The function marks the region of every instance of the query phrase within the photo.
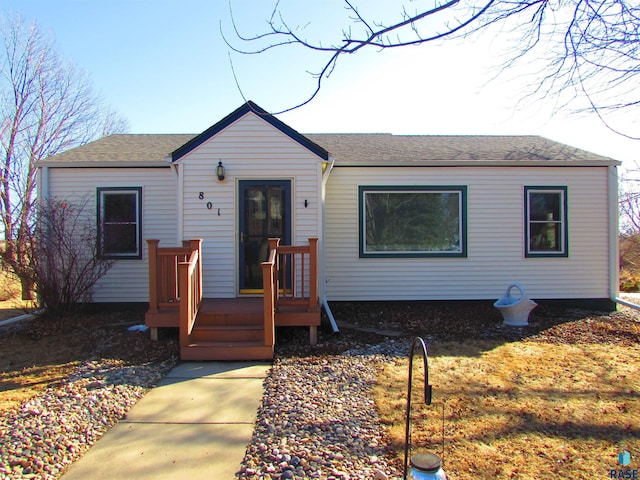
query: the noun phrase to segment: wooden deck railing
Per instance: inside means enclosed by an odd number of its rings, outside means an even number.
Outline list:
[[[193,251],[198,251],[198,264],[200,283],[202,278],[201,255],[202,239],[185,241],[183,247],[159,247],[159,240],[147,240],[148,246],[149,280],[149,313],[158,313],[160,308],[179,308],[181,295],[179,285],[178,264],[189,261]]]
[[[181,294],[180,301],[180,344],[183,348],[189,345],[189,335],[191,334],[202,299],[201,274],[201,264],[200,249],[192,251],[187,262],[180,262],[178,266],[179,272],[179,289]]]
[[[279,306],[304,306],[311,310],[318,307],[317,278],[317,238],[313,237],[309,239],[309,244],[304,246],[291,246],[279,245],[279,239],[269,239],[270,251],[277,251],[275,268],[276,272],[274,297],[275,309]]]

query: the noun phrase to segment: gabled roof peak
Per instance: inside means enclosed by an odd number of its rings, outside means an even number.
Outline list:
[[[323,148],[284,123],[253,102],[248,100],[247,102],[221,120],[171,153],[171,157],[173,162],[178,160],[214,136],[232,123],[249,113],[254,113],[292,139],[324,160],[328,160],[329,156],[328,152]]]

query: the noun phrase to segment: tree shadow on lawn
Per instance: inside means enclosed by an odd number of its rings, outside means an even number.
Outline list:
[[[434,345],[428,382],[433,386],[433,403],[427,406],[416,395],[413,407],[414,444],[439,452],[446,441],[447,473],[454,478],[466,478],[475,471],[479,478],[509,478],[513,474],[522,479],[554,478],[553,473],[573,474],[572,478],[596,478],[607,469],[602,465],[615,466],[615,455],[624,448],[633,452],[640,447],[640,428],[637,421],[640,410],[640,394],[637,390],[640,350],[622,345],[598,343],[554,343],[526,340],[519,342],[507,342],[477,357],[460,355],[457,350],[466,348],[463,343],[448,342]],[[384,424],[388,426],[394,446],[400,451],[403,446],[404,408],[406,404],[406,383],[408,362],[406,358],[385,364],[376,384],[376,399]],[[417,375],[414,392],[421,392],[422,378]]]

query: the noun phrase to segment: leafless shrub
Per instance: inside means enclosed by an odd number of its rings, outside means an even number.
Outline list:
[[[97,231],[91,209],[87,208],[88,201],[70,203],[59,200],[52,200],[41,205],[31,247],[32,251],[31,262],[32,280],[42,306],[50,313],[58,313],[73,310],[91,301],[95,285],[113,265],[113,261],[100,258],[97,253]]]

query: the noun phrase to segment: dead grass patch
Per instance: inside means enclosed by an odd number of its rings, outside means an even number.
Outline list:
[[[640,351],[640,345],[584,344],[555,344],[524,340],[510,343],[479,341],[436,343],[429,346],[429,381],[434,387],[433,405],[427,407],[418,396],[413,397],[412,444],[415,450],[424,449],[444,456],[444,469],[450,478],[465,479],[517,478],[522,480],[568,478],[608,478],[609,470],[617,468],[617,453],[624,449],[634,453],[640,451]],[[406,403],[407,360],[386,364],[380,374],[374,391],[377,407],[401,462],[403,453]],[[416,384],[414,392],[420,392],[421,362],[414,362]]]
[[[35,310],[35,303],[32,301],[25,301],[21,299],[20,283],[18,279],[8,272],[0,269],[0,321],[7,320],[23,314],[27,312]]]
[[[71,373],[81,360],[86,358],[88,352],[83,347],[80,334],[72,331],[52,331],[50,335],[39,335],[29,329],[25,329],[14,333],[0,336],[0,411],[16,406],[50,385],[55,384],[67,377]]]

